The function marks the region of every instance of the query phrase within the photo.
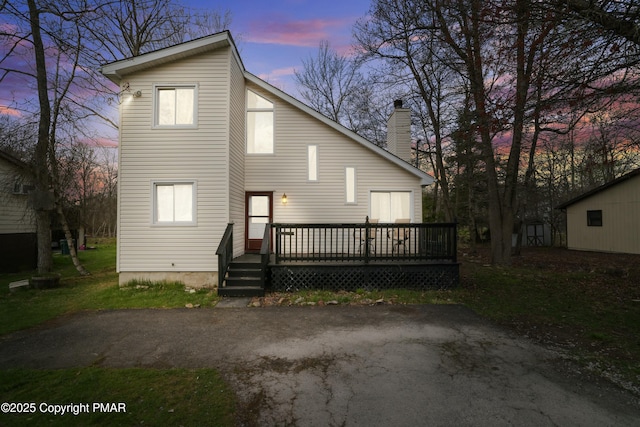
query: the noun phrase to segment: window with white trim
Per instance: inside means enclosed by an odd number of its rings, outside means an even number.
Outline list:
[[[247,130],[246,134],[247,140],[247,153],[252,154],[272,154],[274,151],[274,104],[251,90],[247,90],[247,118],[246,122]]]
[[[196,221],[195,209],[196,193],[196,184],[192,181],[186,181],[182,182],[153,182],[153,223],[159,225],[195,225]]]
[[[308,145],[308,180],[313,182],[318,181],[318,145]]]
[[[345,202],[348,204],[355,204],[357,199],[356,200],[356,195],[357,191],[356,190],[357,186],[356,179],[356,169],[353,167],[345,167]]]
[[[407,220],[412,220],[412,213],[411,205],[412,193],[409,191],[372,191],[370,197],[370,218],[376,219],[380,222],[393,223],[400,219]]]
[[[155,85],[154,90],[154,127],[195,127],[197,115],[197,89],[196,85]]]

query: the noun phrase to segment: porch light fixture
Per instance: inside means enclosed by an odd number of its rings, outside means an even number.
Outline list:
[[[282,204],[285,205],[286,205],[288,201],[286,193],[283,193],[281,200]]]

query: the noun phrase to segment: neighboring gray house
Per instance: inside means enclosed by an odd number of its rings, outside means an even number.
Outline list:
[[[640,254],[640,169],[636,169],[608,183],[557,206],[567,213],[567,245],[569,249],[592,251]]]
[[[28,193],[32,187],[25,174],[27,167],[22,161],[0,149],[0,272],[13,272],[35,268],[37,264],[37,245],[35,215],[28,202]]]
[[[218,286],[218,266],[215,254],[228,224],[233,223],[233,256],[259,251],[266,223],[364,223],[367,216],[380,222],[421,221],[423,188],[433,182],[433,177],[410,165],[410,110],[397,105],[389,123],[389,152],[355,134],[245,70],[230,33],[223,32],[167,48],[104,65],[101,72],[120,87],[120,118],[117,269],[122,284],[134,279],[179,280],[190,286]]]

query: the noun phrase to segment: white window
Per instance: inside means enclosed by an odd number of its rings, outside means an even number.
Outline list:
[[[155,108],[154,127],[195,127],[197,114],[197,93],[195,85],[171,86],[156,85],[154,90],[155,98]]]
[[[187,182],[153,182],[153,223],[163,225],[195,225],[196,221],[195,213],[196,187],[195,182],[191,181]]]
[[[272,154],[274,151],[274,104],[266,99],[249,90],[247,93],[247,153],[254,154]]]
[[[346,203],[351,204],[356,204],[356,169],[353,167],[345,167],[345,194],[346,198],[345,199]]]
[[[308,181],[318,181],[318,145],[308,145]]]
[[[371,213],[370,218],[374,218],[381,222],[393,223],[400,219],[411,220],[411,197],[412,193],[408,191],[392,192],[372,191],[370,209]]]

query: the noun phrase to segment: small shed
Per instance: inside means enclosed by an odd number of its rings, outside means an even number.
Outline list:
[[[640,168],[618,178],[555,207],[567,213],[567,245],[569,249],[591,251],[640,254]]]

